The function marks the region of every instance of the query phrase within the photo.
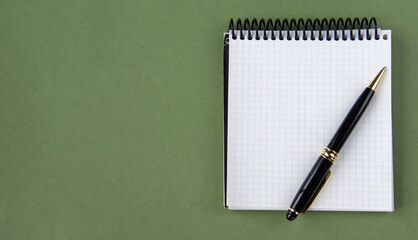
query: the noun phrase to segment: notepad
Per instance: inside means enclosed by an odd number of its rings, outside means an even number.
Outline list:
[[[286,210],[322,150],[329,142],[352,105],[364,89],[382,68],[386,66],[387,71],[370,105],[340,153],[327,183],[309,210],[344,211],[394,211],[391,97],[391,30],[374,29],[369,25],[364,28],[339,30],[336,26],[326,27],[322,26],[322,30],[312,27],[282,27],[280,31],[269,26],[263,21],[261,25],[245,28],[241,23],[233,26],[225,36],[225,110],[224,135],[225,207],[234,210]]]

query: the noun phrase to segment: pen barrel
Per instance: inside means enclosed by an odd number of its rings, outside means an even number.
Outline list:
[[[333,150],[338,153],[341,149],[350,135],[365,111],[371,100],[374,94],[373,90],[369,88],[366,88],[359,97],[348,113],[329,143],[327,147]]]
[[[306,212],[306,211],[315,199],[318,194],[321,190],[327,179],[330,174],[330,169],[332,165],[331,161],[321,156],[320,156],[310,171],[293,200],[290,206],[293,210],[297,212],[302,214]]]

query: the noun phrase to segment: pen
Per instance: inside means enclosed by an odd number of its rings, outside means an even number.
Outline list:
[[[386,69],[386,67],[384,67],[369,85],[362,93],[352,107],[341,124],[326,148],[324,149],[302,184],[292,202],[287,212],[286,217],[289,221],[293,221],[297,216],[305,213],[321,190],[331,173],[330,169],[335,162],[339,152],[348,138],[368,106],[381,80]]]

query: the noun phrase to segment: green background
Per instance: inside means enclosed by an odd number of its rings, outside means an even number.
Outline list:
[[[0,2],[0,239],[295,239],[335,238],[406,239],[418,235],[416,224],[418,201],[417,114],[418,66],[416,1],[258,1],[254,0],[238,1],[84,1],[12,1]],[[293,222],[285,220],[285,211],[230,211],[223,208],[223,131],[222,38],[231,17],[281,18],[364,17],[377,17],[379,27],[393,30],[393,122],[395,197],[395,213],[337,212],[311,212]]]

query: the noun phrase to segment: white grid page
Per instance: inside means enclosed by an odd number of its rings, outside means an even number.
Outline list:
[[[230,39],[229,44],[228,142],[227,163],[227,206],[231,209],[251,209],[284,210],[288,208],[294,196],[323,149],[328,143],[351,107],[364,89],[385,65],[387,70],[370,105],[343,148],[332,169],[332,173],[326,185],[309,210],[368,211],[394,211],[393,192],[392,133],[391,98],[391,30],[380,30],[380,40],[322,40],[250,40]],[[383,35],[387,35],[387,40],[383,39]]]

